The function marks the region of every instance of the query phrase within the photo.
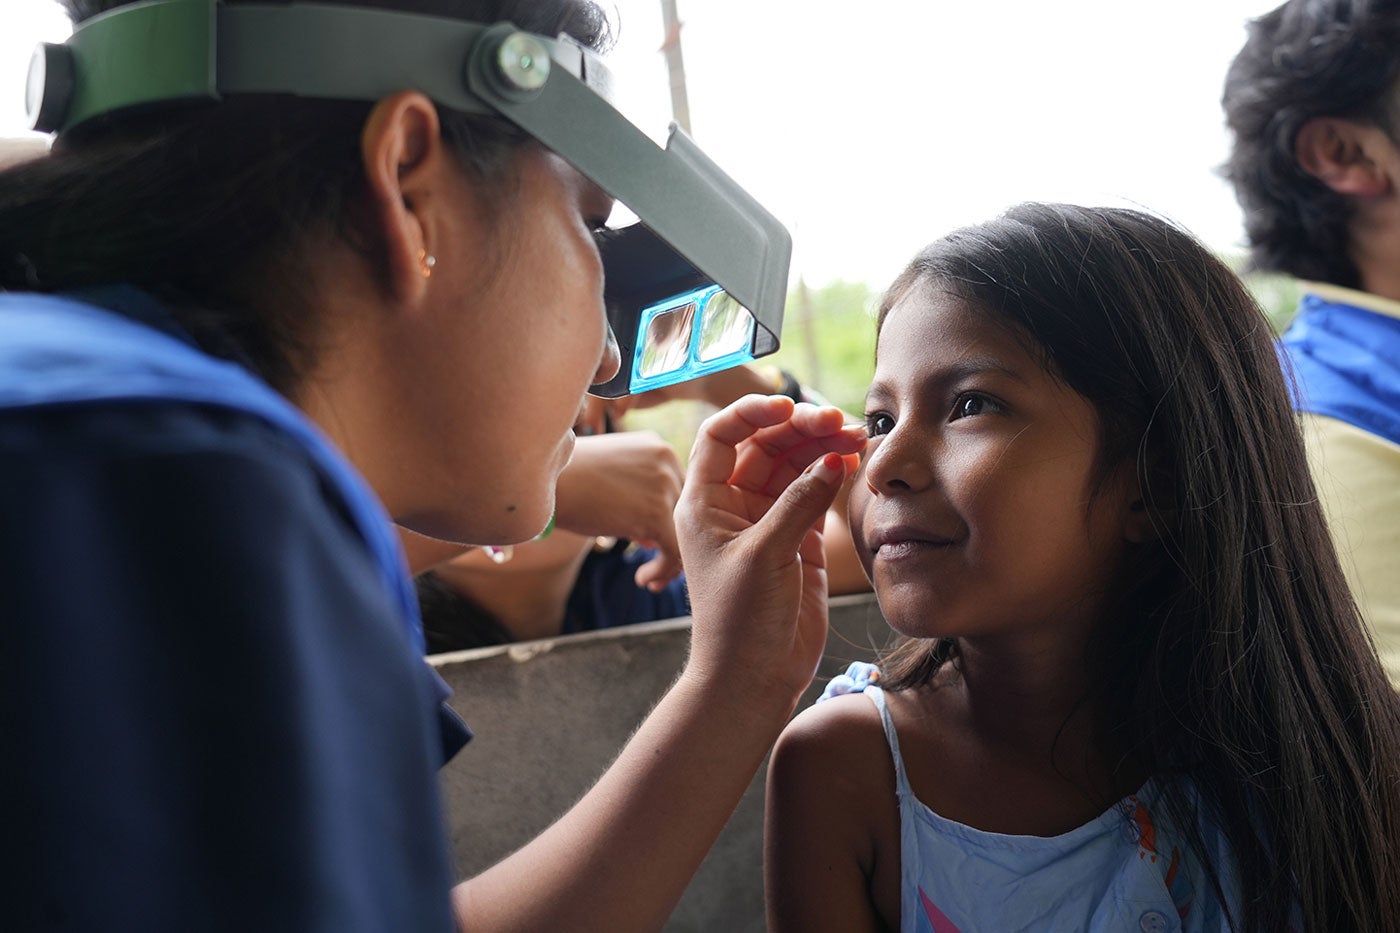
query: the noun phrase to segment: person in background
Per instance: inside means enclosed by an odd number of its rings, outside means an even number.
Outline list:
[[[1248,38],[1230,66],[1221,100],[1234,144],[1224,171],[1241,205],[1253,268],[1301,278],[1304,292],[1297,315],[1280,342],[1295,383],[1293,400],[1305,423],[1308,457],[1351,584],[1394,683],[1400,685],[1400,443],[1400,4],[1393,0],[1291,0],[1248,24]]]
[[[879,308],[876,369],[866,402],[870,444],[852,490],[852,526],[885,619],[906,638],[872,672],[861,666],[845,675],[846,692],[799,714],[776,745],[768,774],[766,870],[771,931],[929,930],[1244,933],[1400,931],[1400,705],[1363,627],[1323,520],[1267,322],[1241,281],[1192,237],[1159,218],[1120,209],[1030,204],[944,238],[921,252],[891,286]]]

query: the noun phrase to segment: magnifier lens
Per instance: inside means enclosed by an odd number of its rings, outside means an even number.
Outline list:
[[[697,353],[698,361],[705,363],[747,349],[752,343],[754,320],[751,314],[731,296],[727,292],[719,291],[705,304],[701,326],[700,343]]]
[[[689,360],[691,338],[696,307],[693,301],[682,306],[655,314],[649,321],[642,344],[636,374],[642,378],[651,378],[682,369]]]

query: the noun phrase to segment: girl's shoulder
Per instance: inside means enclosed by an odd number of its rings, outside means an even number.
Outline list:
[[[834,677],[816,703],[800,713],[789,724],[778,741],[782,754],[791,759],[801,758],[814,769],[821,763],[838,764],[846,775],[859,774],[879,781],[881,790],[891,792],[894,787],[896,740],[891,734],[897,721],[924,719],[921,704],[928,702],[927,691],[885,692],[878,686],[880,674],[875,665],[855,661],[845,672]]]
[[[873,800],[895,803],[895,771],[878,710],[868,695],[852,694],[829,699],[805,709],[788,724],[774,748],[769,767],[769,794],[786,796],[789,801],[805,809],[842,813],[853,819],[852,833],[857,835],[868,821]]]
[[[870,697],[860,692],[827,698],[802,711],[790,721],[779,740],[779,746],[788,755],[814,756],[844,761],[886,747],[880,714]]]
[[[766,867],[770,912],[793,921],[792,928],[811,928],[815,918],[837,916],[850,918],[870,912],[871,926],[897,927],[899,912],[899,808],[895,770],[879,712],[869,696],[854,694],[829,699],[803,711],[788,724],[773,751],[768,770]],[[811,879],[823,878],[820,890],[813,890]]]

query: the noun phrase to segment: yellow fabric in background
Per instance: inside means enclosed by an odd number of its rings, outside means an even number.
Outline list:
[[[1360,608],[1370,627],[1382,660],[1393,683],[1400,689],[1400,446],[1338,419],[1303,413],[1304,435],[1313,475],[1342,564]]]

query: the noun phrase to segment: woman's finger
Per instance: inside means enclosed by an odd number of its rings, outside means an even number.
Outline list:
[[[821,536],[818,528],[845,478],[843,458],[832,452],[820,458],[778,497],[758,523],[767,550],[780,554],[798,554],[806,544],[804,559],[812,561],[814,567],[824,566],[820,552]]]
[[[742,398],[708,418],[702,424],[690,455],[688,483],[709,484],[727,484],[735,469],[738,446],[760,430],[789,420],[795,403],[785,397],[752,395]]]
[[[868,439],[862,426],[845,427],[838,423],[832,433],[815,436],[803,434],[785,434],[781,444],[765,445],[759,437],[740,446],[730,483],[747,491],[775,497],[811,464],[826,453],[835,453],[844,457],[857,454],[865,447]]]

